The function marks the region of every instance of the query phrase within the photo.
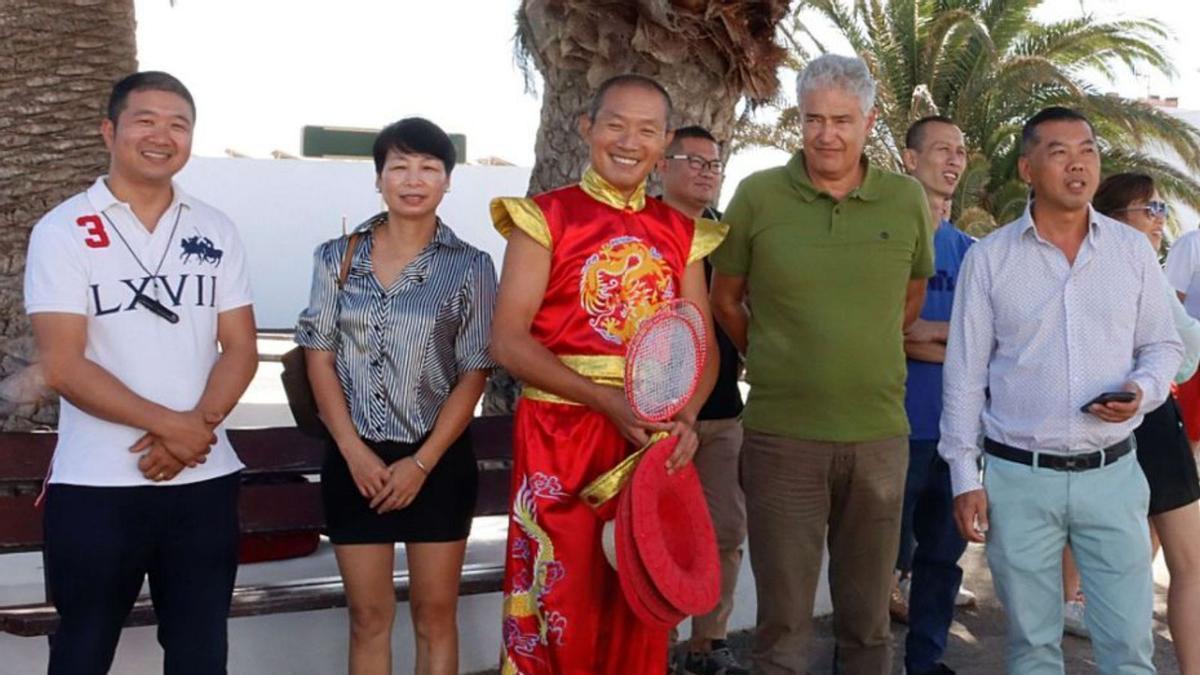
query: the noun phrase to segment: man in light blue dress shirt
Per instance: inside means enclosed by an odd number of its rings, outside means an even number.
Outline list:
[[[1061,549],[1069,544],[1079,566],[1088,603],[1087,621],[1101,675],[1153,674],[1153,592],[1147,519],[1149,489],[1132,450],[1131,432],[1164,398],[1184,352],[1173,325],[1164,278],[1142,234],[1091,210],[1090,202],[1100,180],[1099,148],[1091,125],[1079,112],[1049,107],[1031,118],[1023,129],[1018,172],[1036,195],[1022,217],[981,240],[967,253],[958,279],[944,369],[944,404],[939,451],[951,467],[957,526],[967,540],[985,542],[996,589],[1009,617],[1008,672],[1017,675],[1062,674]],[[1133,400],[1088,405],[1100,393],[1128,392]],[[987,456],[982,482],[978,466],[981,447]]]

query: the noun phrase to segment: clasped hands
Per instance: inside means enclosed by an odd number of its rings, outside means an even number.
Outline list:
[[[169,481],[186,468],[193,468],[205,462],[212,445],[216,443],[215,429],[224,416],[219,413],[192,410],[183,412],[172,411],[159,419],[154,428],[146,432],[128,451],[143,454],[138,461],[138,468],[147,479],[156,482]]]
[[[342,451],[355,484],[363,498],[368,499],[370,508],[380,514],[405,508],[416,498],[428,475],[413,456],[404,457],[386,466],[382,459],[364,443],[359,443]]]
[[[679,415],[669,422],[649,422],[636,417],[625,398],[624,393],[618,388],[600,386],[595,408],[608,417],[626,440],[637,448],[643,448],[648,444],[652,435],[658,432],[666,432],[670,435],[679,436],[679,441],[675,449],[666,461],[667,474],[673,474],[691,461],[699,445],[699,440],[694,428],[695,420]]]

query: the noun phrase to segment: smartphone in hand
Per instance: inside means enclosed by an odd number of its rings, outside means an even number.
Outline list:
[[[1112,392],[1105,392],[1100,394],[1090,401],[1081,407],[1081,412],[1088,413],[1091,406],[1098,404],[1104,404],[1114,402],[1128,403],[1136,400],[1136,394],[1128,391],[1114,391]]]

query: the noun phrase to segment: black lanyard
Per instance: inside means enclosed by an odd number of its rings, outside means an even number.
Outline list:
[[[163,253],[154,272],[150,272],[134,251],[115,223],[103,210],[101,214],[116,233],[131,256],[148,277],[153,285],[154,298],[149,298],[139,291],[136,291],[135,303],[139,303],[161,318],[173,324],[179,322],[179,316],[159,301],[158,286],[158,277],[177,230],[180,220],[184,204],[180,203],[177,208],[177,213]]]

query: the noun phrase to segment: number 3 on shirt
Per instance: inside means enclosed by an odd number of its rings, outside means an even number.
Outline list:
[[[103,223],[99,217],[95,215],[87,215],[77,219],[76,223],[78,226],[87,228],[86,231],[90,236],[83,241],[89,248],[104,248],[110,245],[110,240],[104,228]]]

